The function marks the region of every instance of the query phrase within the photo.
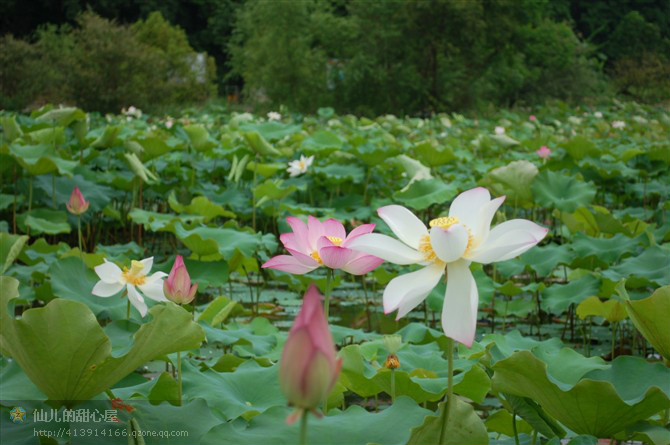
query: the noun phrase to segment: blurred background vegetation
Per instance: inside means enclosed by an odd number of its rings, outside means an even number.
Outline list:
[[[262,1],[258,0],[41,0],[30,1],[4,0],[0,5],[3,40],[0,46],[0,108],[27,109],[50,102],[76,105],[92,111],[115,112],[131,105],[156,112],[219,98],[261,111],[285,105],[294,110],[310,112],[328,104],[341,113],[405,115],[500,106],[533,105],[553,98],[568,101],[596,100],[620,94],[647,103],[670,99],[670,0],[438,0],[434,1],[346,0]]]

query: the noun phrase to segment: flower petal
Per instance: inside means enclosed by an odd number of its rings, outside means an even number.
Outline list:
[[[505,195],[492,200],[487,203],[480,209],[479,222],[478,226],[470,228],[473,230],[473,245],[475,248],[484,242],[485,242],[488,237],[490,230],[490,226],[495,214],[506,198]]]
[[[507,260],[515,257],[523,253],[540,242],[545,237],[548,230],[530,221],[522,219],[514,219],[503,223],[493,228],[485,242],[474,250],[471,254],[467,255],[469,260],[485,264],[493,262]]]
[[[286,220],[289,225],[292,229],[295,235],[294,240],[295,244],[298,246],[298,250],[305,253],[312,250],[309,249],[308,232],[308,227],[303,221],[296,217],[287,217]]]
[[[401,307],[403,308],[404,315],[421,302],[436,285],[444,270],[444,265],[439,265],[434,263],[416,271],[403,275],[398,276],[390,281],[384,290],[383,299],[384,312],[389,313]]]
[[[158,301],[168,301],[164,294],[163,287],[163,280],[159,279],[155,279],[138,286],[141,292],[147,297],[153,300]]]
[[[319,249],[319,255],[326,266],[332,269],[340,269],[359,255],[359,252],[350,249],[337,246],[327,246]]]
[[[362,224],[353,229],[346,238],[341,245],[344,247],[348,247],[348,243],[355,238],[364,234],[371,233],[374,229],[376,225],[374,224]]]
[[[112,284],[113,283],[120,283],[121,279],[122,271],[116,264],[105,259],[103,264],[98,265],[94,269],[99,278],[106,283]]]
[[[153,262],[153,257],[149,257],[140,261],[143,265],[142,273],[146,275],[148,275],[150,272],[152,268]]]
[[[422,253],[391,237],[386,235],[374,233],[368,233],[360,236],[351,241],[348,245],[349,248],[372,255],[376,256],[392,263],[403,265],[420,263],[425,259]]]
[[[371,255],[361,255],[341,268],[346,272],[355,275],[363,275],[373,270],[381,264],[384,260],[375,256]]]
[[[477,319],[478,301],[478,293],[475,281],[469,268],[469,261],[461,260],[447,264],[447,287],[442,312],[442,325],[445,335],[471,348],[474,339]]]
[[[295,257],[300,263],[306,266],[315,268],[319,266],[319,263],[313,257],[291,249],[287,249],[291,255]]]
[[[463,226],[459,224],[455,224],[447,229],[443,229],[439,227],[433,227],[430,232],[430,241],[435,254],[443,261],[447,263],[454,261],[462,257],[468,244],[469,237],[467,229]]]
[[[294,257],[289,255],[279,255],[272,258],[262,265],[263,268],[270,268],[294,274],[305,274],[317,268],[317,266],[307,266],[303,264]]]
[[[449,216],[457,217],[461,223],[472,230],[476,230],[479,226],[480,212],[483,207],[490,201],[490,193],[485,187],[478,187],[459,194],[452,203],[449,210]]]
[[[92,290],[92,294],[101,297],[110,297],[116,294],[122,290],[125,284],[118,282],[113,283],[109,283],[102,281],[98,281]]]
[[[142,317],[145,317],[147,312],[148,308],[142,296],[137,292],[136,288],[132,284],[127,286],[129,300],[134,307],[139,311]]]
[[[333,236],[339,238],[343,240],[346,238],[346,231],[343,225],[338,221],[332,218],[326,220],[322,223],[324,231],[324,236]]]
[[[326,235],[324,228],[323,223],[316,218],[310,215],[308,217],[308,221],[307,225],[308,229],[308,246],[311,252],[317,249],[317,242],[319,238]]]
[[[378,209],[378,214],[387,224],[398,238],[406,244],[415,249],[418,249],[422,236],[429,234],[426,227],[410,210],[402,206],[396,205],[390,205]]]

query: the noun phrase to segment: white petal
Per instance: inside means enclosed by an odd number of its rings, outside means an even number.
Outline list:
[[[127,287],[128,293],[128,297],[130,302],[140,313],[142,317],[146,316],[147,310],[148,310],[147,306],[142,297],[137,291],[133,285],[128,285]]]
[[[445,335],[469,347],[474,340],[477,319],[478,299],[478,293],[475,281],[470,271],[468,261],[462,260],[447,264],[447,286],[442,313],[442,325]]]
[[[485,242],[466,257],[470,260],[486,264],[498,261],[502,261],[513,258],[523,253],[541,241],[549,230],[530,221],[522,219],[515,219],[503,223],[493,228]]]
[[[168,301],[164,294],[163,287],[163,279],[156,279],[151,281],[148,281],[144,284],[137,286],[145,296],[153,300],[158,301]]]
[[[145,267],[141,270],[144,275],[148,275],[150,272],[152,268],[153,262],[153,257],[149,257],[140,261],[144,266]]]
[[[101,297],[110,297],[116,294],[122,290],[125,284],[119,282],[113,283],[109,283],[102,281],[98,281],[92,290],[92,294]]]
[[[421,302],[436,285],[444,270],[444,266],[433,263],[414,272],[399,276],[390,281],[384,291],[383,300],[384,312],[389,313],[397,309],[402,307],[405,314],[410,310]]]
[[[378,214],[386,223],[397,237],[406,244],[418,250],[421,237],[428,234],[426,226],[409,210],[403,206],[395,205],[390,205],[378,209]]]
[[[355,238],[348,244],[348,248],[373,255],[395,264],[405,265],[418,263],[424,261],[424,255],[420,252],[387,235],[372,233],[368,233]]]
[[[156,271],[158,272],[155,272],[151,275],[146,277],[145,284],[148,284],[160,279],[163,278],[167,277],[168,275],[167,273],[160,271]]]
[[[479,225],[480,213],[481,209],[490,201],[490,193],[485,187],[478,187],[464,192],[458,195],[451,204],[448,216],[457,217],[461,223],[472,230],[476,230]]]
[[[112,262],[110,262],[105,259],[103,264],[101,264],[95,267],[94,270],[101,280],[107,283],[120,283],[121,281],[122,270],[118,266]]]
[[[466,228],[458,223],[445,230],[439,227],[433,227],[430,232],[430,241],[435,254],[443,261],[447,263],[455,261],[463,256],[468,243],[468,232]]]
[[[490,226],[495,214],[504,201],[506,196],[502,196],[492,200],[487,203],[480,209],[479,222],[478,227],[471,227],[473,238],[474,248],[486,241],[490,231]]]

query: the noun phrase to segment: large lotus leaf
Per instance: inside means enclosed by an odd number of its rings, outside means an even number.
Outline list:
[[[270,141],[282,139],[285,137],[300,131],[300,125],[293,125],[275,121],[269,121],[271,122],[255,123],[247,123],[239,126],[240,130],[247,131],[257,131],[261,136]]]
[[[594,142],[584,136],[579,135],[574,137],[570,140],[562,144],[562,146],[573,159],[580,160],[588,156],[595,156],[601,152],[596,146]]]
[[[420,162],[405,155],[400,155],[395,158],[405,171],[406,175],[410,178],[410,183],[405,187],[407,188],[412,183],[416,181],[427,179],[432,179],[433,177],[430,172],[430,168],[424,165]]]
[[[555,359],[560,359],[560,364],[552,367],[555,371],[564,374],[558,377],[548,369],[550,365],[529,351],[519,351],[493,365],[494,374],[493,381],[494,390],[532,399],[539,403],[545,411],[578,434],[589,434],[599,437],[609,437],[640,420],[645,419],[663,409],[670,407],[670,370],[659,364],[649,364],[643,359],[632,357],[619,357],[607,367],[600,366],[585,373],[589,366],[578,353],[554,354]],[[575,372],[573,366],[580,371]]]
[[[220,254],[224,259],[229,260],[239,251],[243,256],[248,257],[252,256],[257,250],[263,246],[265,242],[264,237],[260,233],[255,234],[224,227],[199,227],[189,230],[185,229],[180,223],[175,224],[174,232],[179,239],[195,254],[201,257],[205,257]]]
[[[154,231],[175,231],[175,225],[186,225],[191,226],[195,224],[204,222],[205,218],[203,216],[197,215],[182,214],[180,215],[161,213],[135,208],[128,213],[129,218],[136,224],[142,224],[146,230]]]
[[[354,164],[345,165],[336,163],[331,163],[324,167],[316,167],[315,170],[320,174],[324,176],[328,182],[335,184],[339,184],[347,182],[362,183],[366,174],[362,167]]]
[[[575,255],[570,249],[570,244],[563,244],[559,245],[552,243],[540,247],[536,247],[521,255],[520,260],[524,264],[534,270],[540,276],[547,276],[560,264],[569,264],[574,259]]]
[[[16,121],[16,116],[10,115],[5,115],[0,118],[0,123],[3,129],[1,142],[4,144],[9,144],[15,140],[23,135],[23,131]]]
[[[4,274],[14,261],[20,254],[29,236],[21,235],[13,235],[3,232],[0,235],[0,258],[2,262],[0,264],[0,274]]]
[[[61,176],[54,178],[49,175],[44,175],[36,177],[34,181],[34,187],[43,191],[46,195],[55,197],[55,200],[61,210],[65,210],[68,201],[74,187],[79,187],[86,199],[90,203],[90,207],[87,216],[94,211],[101,210],[107,206],[113,198],[123,198],[123,193],[117,190],[95,181],[95,177],[91,178],[88,174],[93,174],[87,171],[86,177],[76,174],[70,178]]]
[[[456,396],[454,398],[447,422],[445,434],[442,444],[453,445],[487,445],[489,440],[485,424],[474,411],[473,407]],[[445,406],[445,401],[438,405],[439,408],[437,414],[430,415],[425,417],[423,424],[412,429],[411,436],[406,445],[415,445],[436,444],[440,443],[441,432],[442,428],[441,417],[441,413]]]
[[[109,148],[114,146],[119,143],[118,136],[121,131],[122,127],[114,125],[116,126],[108,126],[96,129],[91,131],[86,137],[95,137],[95,139],[90,145],[91,147],[98,148]]]
[[[344,411],[332,410],[321,420],[310,415],[308,422],[306,444],[347,445],[365,445],[373,443],[388,445],[401,445],[406,443],[410,435],[410,429],[420,423],[431,412],[421,407],[409,398],[399,397],[394,405],[378,413],[372,413],[359,406],[354,405]],[[299,424],[287,425],[286,419],[293,409],[278,405],[255,417],[247,424],[230,422],[214,427],[202,440],[202,444],[220,445],[245,443],[252,444],[294,445],[298,443],[299,431]]]
[[[229,271],[227,262],[222,261],[217,261],[203,262],[189,259],[185,259],[185,264],[192,280],[201,286],[222,287],[228,280]]]
[[[248,419],[273,407],[286,405],[287,401],[280,389],[278,380],[279,364],[269,367],[261,367],[254,359],[241,364],[234,372],[225,372],[221,373],[211,370],[200,371],[188,362],[183,362],[183,389],[184,397],[188,399],[200,397],[206,399],[212,407],[217,410],[228,420],[236,419],[241,416]]]
[[[578,304],[588,297],[598,295],[600,288],[600,280],[592,275],[587,275],[566,284],[555,284],[542,291],[542,298],[541,305],[543,309],[553,314],[560,314],[567,310],[571,304]]]
[[[158,134],[154,133],[149,133],[137,139],[137,142],[142,146],[145,159],[152,159],[174,150],[182,149],[185,144],[183,144],[178,140],[174,138],[168,138],[162,137]]]
[[[515,430],[517,434],[530,434],[533,429],[524,419],[517,416],[514,420],[511,413],[504,409],[502,409],[495,412],[486,419],[485,424],[488,431],[506,435],[510,437],[515,436]],[[512,425],[514,421],[516,425]]]
[[[394,200],[414,210],[422,210],[427,208],[434,204],[442,204],[449,200],[455,193],[457,189],[453,183],[446,183],[438,178],[418,180],[410,184],[408,188],[394,193]]]
[[[58,126],[54,127],[41,128],[24,134],[23,139],[31,143],[37,144],[41,144],[54,147],[59,146],[65,143],[65,128]]]
[[[52,109],[38,116],[35,120],[38,122],[42,122],[65,127],[69,126],[73,122],[79,120],[86,120],[86,113],[81,109],[74,107],[62,107],[58,108]]]
[[[658,289],[650,296],[646,298],[638,300],[634,300],[626,299],[624,303],[628,314],[636,327],[658,352],[670,363],[670,286],[665,286]]]
[[[281,170],[286,170],[286,163],[257,163],[253,161],[247,163],[246,164],[246,170],[254,172],[264,178],[268,178],[276,173]],[[231,166],[231,173],[236,169]],[[233,160],[233,167],[235,164]]]
[[[441,146],[435,141],[423,141],[414,146],[413,150],[419,161],[431,167],[443,165],[457,159],[450,146]]]
[[[307,153],[319,153],[320,155],[324,155],[330,152],[341,149],[343,142],[339,136],[332,131],[324,130],[319,130],[302,141],[301,148]]]
[[[216,146],[218,144],[210,136],[206,128],[201,124],[193,124],[182,127],[188,136],[191,144],[194,150],[202,152],[209,150]]]
[[[654,246],[644,250],[639,256],[626,258],[618,265],[604,271],[603,276],[616,283],[623,278],[627,279],[626,284],[630,287],[635,288],[645,286],[651,283],[661,286],[670,284],[670,250],[665,246]]]
[[[253,189],[253,193],[257,201],[256,204],[257,206],[266,201],[278,201],[285,198],[297,190],[296,185],[284,185],[282,180],[277,180],[267,179],[264,183],[260,184]]]
[[[184,205],[178,202],[173,191],[168,198],[168,203],[173,210],[179,213],[185,213],[195,215],[199,215],[204,217],[204,222],[207,223],[211,220],[219,216],[230,218],[235,218],[235,213],[225,209],[220,205],[212,202],[207,197],[201,196],[194,197],[189,205]]]
[[[71,176],[74,169],[79,162],[62,159],[55,151],[53,146],[41,144],[35,145],[26,145],[12,144],[9,148],[9,152],[17,161],[21,166],[27,170],[29,174],[35,176],[53,172],[57,172],[62,175]]]
[[[150,309],[151,321],[145,324],[135,333],[133,345],[129,352],[117,358],[111,355],[111,343],[89,308],[78,302],[62,299],[52,300],[46,307],[26,310],[21,319],[16,320],[9,314],[8,303],[18,296],[18,281],[9,277],[2,277],[0,283],[2,291],[1,309],[0,348],[17,361],[36,386],[51,399],[70,405],[82,400],[87,400],[108,388],[143,364],[155,358],[168,353],[197,348],[204,339],[204,331],[191,320],[191,313],[172,303],[157,305]]]
[[[531,191],[531,185],[538,173],[537,167],[529,161],[519,160],[493,170],[483,179],[483,183],[491,188],[495,195],[507,195],[507,201],[510,205],[517,206],[532,202],[533,198]]]
[[[635,252],[641,240],[634,238],[630,238],[622,234],[617,234],[609,238],[600,237],[602,238],[593,237],[577,232],[569,246],[580,258],[576,261],[583,267],[588,266],[591,261],[595,262],[602,267],[614,263],[626,253]]]
[[[582,320],[589,316],[599,316],[611,322],[616,322],[621,321],[626,318],[627,314],[624,305],[616,299],[610,299],[603,302],[596,296],[590,296],[577,305],[576,312],[577,314]]]
[[[397,155],[400,151],[396,144],[378,143],[374,143],[366,139],[364,143],[356,144],[352,150],[352,153],[359,159],[368,166],[380,165],[385,160]]]
[[[20,228],[25,232],[29,226],[31,234],[41,234],[43,233],[53,235],[63,233],[70,233],[71,228],[67,220],[67,214],[65,211],[42,208],[43,209],[34,209],[29,212],[27,211],[17,217],[17,222]]]
[[[249,147],[257,154],[263,156],[280,156],[280,152],[265,139],[261,134],[256,131],[248,131],[243,133],[243,136]]]
[[[550,208],[556,208],[562,211],[569,212],[573,212],[578,208],[588,205],[594,199],[596,192],[596,188],[593,184],[584,182],[575,177],[568,176],[548,170],[543,170],[534,180],[532,186],[533,195],[537,203]]]

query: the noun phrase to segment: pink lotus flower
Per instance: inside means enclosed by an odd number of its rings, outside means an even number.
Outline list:
[[[537,119],[535,115],[531,115],[530,114],[529,119],[532,122],[536,122],[537,120]]]
[[[336,358],[336,351],[322,307],[321,296],[313,283],[304,296],[304,301],[299,313],[294,322],[284,346],[281,358],[279,376],[281,389],[289,401],[298,410],[287,419],[291,423],[301,416],[303,410],[313,410],[325,401],[336,382],[343,360]]]
[[[537,151],[536,149],[536,154],[540,157],[544,159],[548,159],[551,154],[551,149],[550,149],[546,146],[541,146]]]
[[[316,218],[309,215],[307,225],[297,217],[288,217],[287,221],[293,230],[293,233],[285,233],[280,236],[281,241],[290,255],[279,255],[272,258],[262,265],[263,268],[270,268],[296,274],[305,274],[323,265],[332,269],[340,269],[355,275],[362,275],[372,270],[381,264],[383,260],[375,256],[365,254],[348,248],[349,244],[359,236],[370,233],[374,230],[375,224],[365,224],[357,227],[347,236],[344,226],[334,218],[321,222]]]
[[[178,255],[177,256],[170,273],[167,278],[163,283],[163,290],[167,299],[178,304],[187,304],[193,301],[198,286],[197,282],[191,285],[191,280],[183,260],[182,256]]]
[[[89,202],[85,200],[85,199],[79,188],[75,186],[72,192],[68,202],[66,205],[68,211],[75,215],[80,215],[86,212],[89,206]]]

